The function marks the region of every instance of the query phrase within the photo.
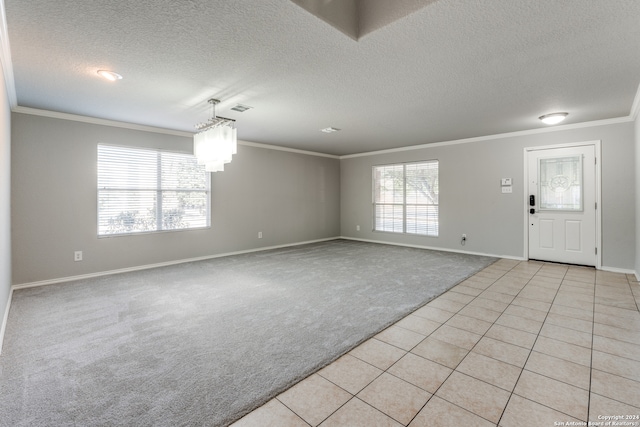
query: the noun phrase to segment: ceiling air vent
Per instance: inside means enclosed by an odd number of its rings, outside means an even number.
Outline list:
[[[231,108],[231,110],[240,112],[244,112],[252,108],[252,107],[240,104],[235,105],[237,106]]]

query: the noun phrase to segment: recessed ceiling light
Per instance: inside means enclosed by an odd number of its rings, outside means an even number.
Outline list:
[[[538,118],[544,123],[550,125],[558,124],[564,120],[568,114],[567,112],[559,112],[555,113],[552,113],[541,116]]]
[[[106,79],[112,81],[114,81],[122,79],[122,76],[114,72],[106,70],[99,70],[98,69],[97,74]]]
[[[237,111],[240,112],[244,112],[248,110],[254,108],[246,105],[238,104],[236,106],[231,108],[231,110]]]
[[[320,131],[326,133],[331,133],[336,132],[342,130],[337,128],[332,127],[328,127],[328,128],[321,129]]]

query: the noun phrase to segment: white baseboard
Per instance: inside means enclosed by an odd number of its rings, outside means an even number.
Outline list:
[[[308,244],[341,239],[373,243],[416,248],[466,254],[509,259],[522,261],[526,258],[506,255],[493,254],[436,247],[421,245],[404,244],[370,239],[363,239],[344,236],[333,237],[293,243],[224,253],[152,264],[99,272],[81,275],[71,276],[13,285],[10,290],[13,290],[42,286],[110,275],[143,270],[185,263],[230,256]],[[602,266],[602,271],[607,271],[626,274],[634,274],[637,279],[640,277],[635,271],[631,270],[612,267]],[[7,305],[0,335],[0,345],[3,334],[9,307]]]
[[[326,238],[288,244],[278,245],[240,251],[231,252],[199,257],[172,261],[126,268],[73,276],[65,277],[33,282],[18,284],[11,286],[9,297],[0,329],[0,355],[2,351],[2,346],[8,318],[8,316],[14,290],[36,287],[85,279],[129,272],[137,271],[191,262],[224,257],[281,248],[290,247],[339,239],[341,237],[337,237]]]
[[[217,258],[269,250],[315,243],[339,239],[340,237],[334,237],[293,243],[259,248],[218,254],[192,258],[145,265],[126,268],[73,276],[52,279],[13,285],[11,289],[15,290],[73,281],[110,275],[149,269],[179,264]]]
[[[172,261],[126,268],[73,276],[52,279],[13,285],[11,288],[0,331],[0,355],[2,350],[2,344],[8,318],[9,311],[14,290],[43,286],[104,276],[149,269],[191,262],[199,261],[230,256],[296,246],[340,239],[359,241],[365,242],[409,247],[475,255],[487,256],[519,260],[523,260],[523,258],[455,250],[418,245],[410,245],[393,243],[382,241],[363,239],[359,239],[342,236],[334,237],[280,245],[259,248],[218,254],[206,256]]]
[[[122,273],[137,271],[191,262],[237,255],[308,244],[341,239],[373,243],[433,250],[484,256],[517,260],[521,261],[526,260],[522,257],[518,257],[457,250],[419,245],[402,244],[368,239],[362,239],[344,236],[334,237],[280,245],[259,248],[218,254],[206,256],[145,265],[82,275],[72,276],[40,281],[13,285],[11,288],[7,304],[0,329],[0,355],[2,351],[2,346],[8,318],[13,292],[15,290],[73,281]],[[639,281],[640,277],[637,272],[631,270],[602,266],[601,270],[626,274],[634,274]]]
[[[5,334],[11,304],[12,300],[13,292],[13,288],[10,288],[9,295],[7,302],[2,320],[2,323],[0,327],[0,355],[2,354],[3,342]]]
[[[516,260],[521,261],[526,260],[521,257],[517,257],[506,255],[500,255],[476,252],[459,250],[445,248],[420,245],[405,244],[392,242],[383,241],[368,239],[363,239],[344,236],[340,236],[341,239],[349,240],[366,242],[371,243],[383,244],[395,246],[408,247],[422,249],[434,250],[448,252],[482,256],[501,258]]]
[[[340,236],[341,239],[359,241],[373,243],[392,245],[397,246],[410,247],[422,249],[436,250],[448,252],[459,253],[474,255],[493,257],[509,259],[521,261],[525,261],[525,257],[518,257],[514,256],[493,254],[452,249],[419,245],[404,244],[391,242],[368,239],[363,239],[344,236]],[[600,270],[605,271],[624,274],[634,274],[637,280],[640,281],[640,276],[637,272],[633,270],[614,267],[601,266]]]
[[[634,274],[638,278],[637,273],[633,270],[628,269],[624,269],[615,267],[601,266],[601,270],[610,272],[626,274]]]

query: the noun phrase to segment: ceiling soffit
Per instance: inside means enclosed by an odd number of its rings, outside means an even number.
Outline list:
[[[291,1],[332,26],[352,39],[357,41],[362,37],[425,7],[438,0],[396,0],[392,1],[384,0],[291,0]]]

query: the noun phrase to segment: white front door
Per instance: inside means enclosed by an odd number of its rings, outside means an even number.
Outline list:
[[[529,259],[585,265],[596,266],[597,253],[596,244],[596,161],[594,144],[561,148],[532,149],[527,152],[528,172],[528,196],[527,200],[528,220]]]

